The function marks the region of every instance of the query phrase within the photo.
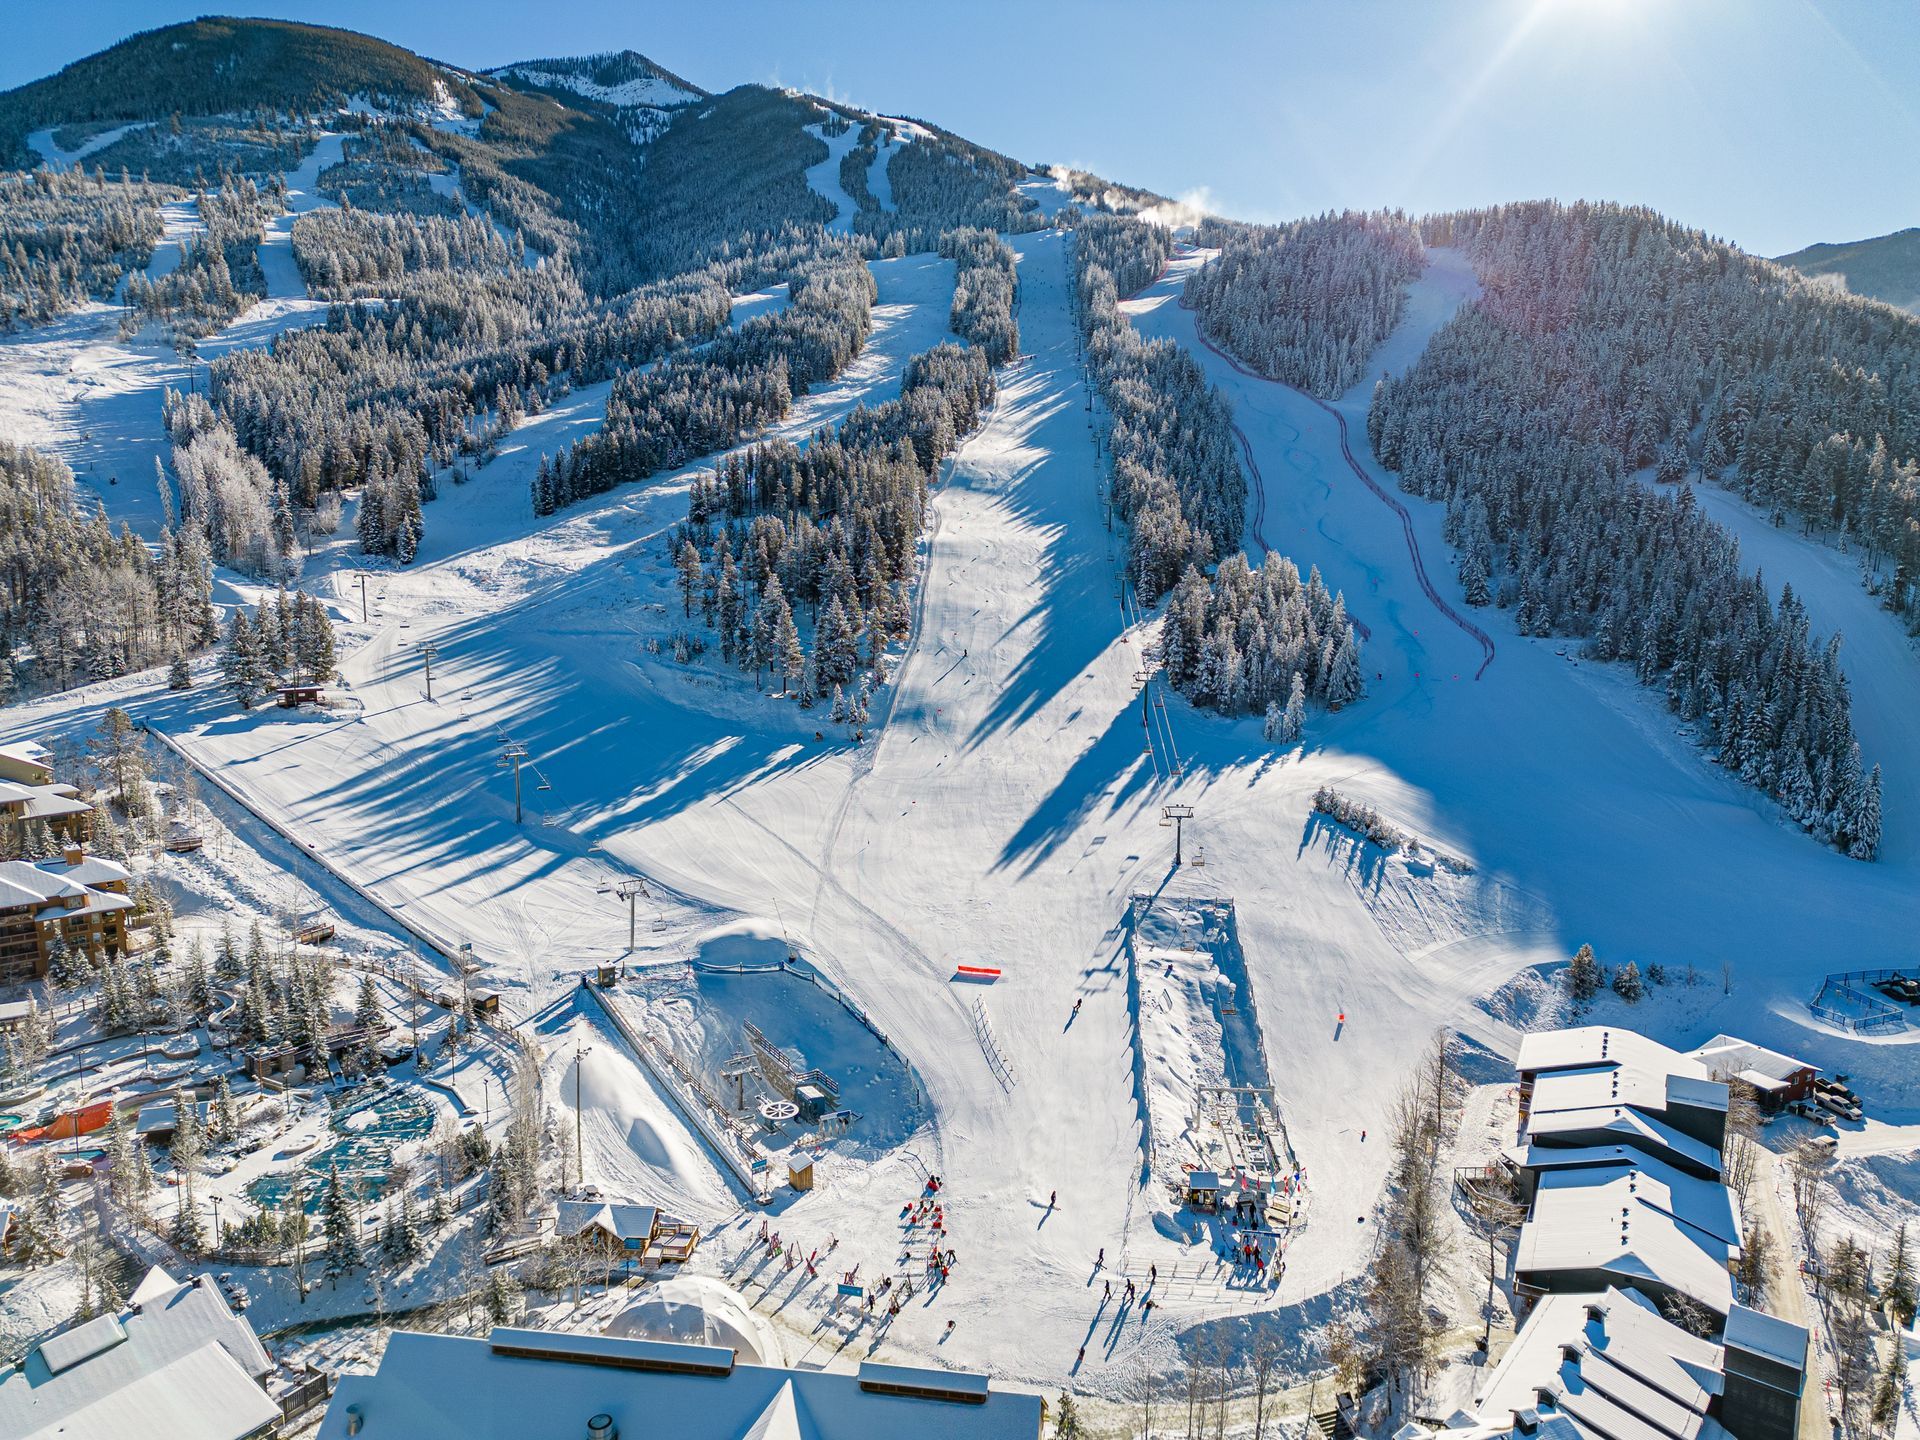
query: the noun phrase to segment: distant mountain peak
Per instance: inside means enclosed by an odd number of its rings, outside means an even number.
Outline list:
[[[672,109],[709,98],[709,93],[630,48],[618,51],[585,56],[527,60],[502,66],[488,72],[492,76],[514,80],[538,88],[565,92],[618,109]]]
[[[1883,236],[1849,242],[1813,244],[1776,260],[1811,277],[1835,276],[1849,292],[1882,301],[1920,314],[1920,228],[1908,228]]]

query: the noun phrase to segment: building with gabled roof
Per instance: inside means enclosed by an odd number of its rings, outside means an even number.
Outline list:
[[[1801,1328],[1735,1305],[1730,1332],[1751,1320],[1768,1333],[1768,1344],[1782,1354],[1777,1373],[1757,1382],[1743,1373],[1751,1357],[1742,1340],[1717,1342],[1697,1336],[1663,1317],[1650,1301],[1629,1291],[1611,1289],[1546,1297],[1478,1390],[1469,1408],[1442,1432],[1450,1440],[1544,1440],[1793,1440],[1805,1363],[1807,1333]]]
[[[1762,1108],[1771,1114],[1791,1102],[1811,1097],[1819,1068],[1809,1063],[1730,1035],[1718,1034],[1691,1053],[1718,1078],[1739,1080],[1752,1087]]]
[[[35,863],[22,860],[0,861],[0,984],[14,984],[46,975],[54,940],[61,940],[71,949],[96,954],[107,950],[124,951],[127,947],[126,920],[135,903],[127,892],[131,872],[112,861],[85,853],[78,845],[68,845],[59,857]]]
[[[651,1242],[660,1217],[659,1208],[649,1205],[617,1201],[561,1199],[557,1205],[555,1231],[560,1237],[576,1240],[593,1239],[612,1248],[643,1254]]]
[[[1720,1176],[1729,1096],[1726,1084],[1715,1081],[1705,1063],[1633,1032],[1610,1026],[1587,1026],[1524,1035],[1517,1060],[1520,1118],[1529,1142],[1538,1145],[1582,1146],[1624,1144],[1703,1175]]]
[[[53,757],[51,751],[39,742],[30,738],[0,745],[0,780],[31,786],[43,786],[53,783]]]
[[[1739,1223],[1726,1188],[1679,1172],[1653,1173],[1651,1167],[1627,1165],[1543,1173],[1514,1254],[1515,1283],[1532,1293],[1587,1292],[1612,1286],[1631,1286],[1656,1298],[1682,1295],[1719,1317],[1727,1315],[1734,1299],[1731,1269],[1741,1253]]]
[[[994,1390],[985,1374],[865,1363],[854,1374],[739,1363],[732,1348],[501,1327],[485,1339],[403,1332],[394,1333],[374,1375],[343,1376],[318,1433],[321,1440],[467,1440],[479,1432],[530,1440],[580,1440],[584,1436],[673,1436],[677,1440],[869,1440],[882,1436],[912,1436],[916,1440],[1039,1440],[1042,1404],[1037,1396]]]
[[[155,1266],[136,1289],[125,1309],[69,1327],[37,1345],[0,1382],[0,1434],[15,1440],[125,1440],[148,1436],[177,1440],[242,1440],[271,1433],[283,1417],[283,1407],[267,1387],[277,1368],[247,1323],[234,1313],[206,1275],[182,1284]]]

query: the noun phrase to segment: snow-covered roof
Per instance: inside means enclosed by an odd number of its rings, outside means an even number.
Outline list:
[[[1474,1399],[1475,1418],[1491,1432],[1506,1433],[1513,1412],[1539,1409],[1543,1434],[1548,1415],[1559,1414],[1582,1440],[1724,1440],[1726,1432],[1706,1411],[1721,1388],[1721,1347],[1665,1320],[1645,1299],[1614,1288],[1598,1293],[1552,1295],[1541,1298],[1517,1337]]]
[[[1642,1204],[1663,1212],[1696,1232],[1737,1249],[1742,1235],[1731,1191],[1722,1183],[1693,1175],[1637,1152],[1629,1152],[1628,1158],[1590,1166],[1552,1169],[1541,1174],[1535,1203],[1537,1211],[1545,1195],[1577,1191],[1604,1196],[1613,1209]],[[1577,1155],[1583,1152],[1571,1149],[1561,1154]]]
[[[32,738],[0,744],[0,763],[10,763],[32,767],[49,768],[52,760],[51,750]]]
[[[1711,1070],[1698,1058],[1680,1053],[1639,1033],[1611,1026],[1587,1026],[1528,1034],[1522,1038],[1515,1069],[1524,1077],[1533,1077],[1529,1112],[1619,1104],[1656,1112],[1676,1103],[1724,1111],[1727,1103],[1726,1088],[1713,1081]]]
[[[635,1239],[643,1243],[651,1238],[658,1215],[657,1207],[629,1202],[560,1200],[557,1207],[556,1230],[563,1235],[576,1238],[590,1228],[595,1228],[624,1243]]]
[[[1521,1074],[1599,1065],[1612,1065],[1665,1074],[1691,1075],[1702,1080],[1711,1078],[1704,1064],[1640,1033],[1615,1026],[1594,1025],[1528,1033],[1522,1036],[1515,1067]]]
[[[60,783],[36,785],[0,780],[0,806],[18,806],[16,813],[26,818],[52,819],[90,812],[92,806],[76,798],[74,787]]]
[[[67,1329],[29,1351],[23,1363],[0,1380],[0,1434],[31,1440],[122,1440],[132,1436],[163,1435],[172,1440],[240,1440],[279,1418],[279,1408],[259,1382],[273,1365],[251,1329],[203,1279],[183,1286],[156,1266],[140,1284],[126,1310]]]
[[[1529,1106],[1529,1114],[1624,1104],[1651,1113],[1663,1113],[1673,1104],[1720,1110],[1727,1108],[1727,1087],[1706,1078],[1624,1066],[1597,1065],[1544,1072],[1535,1079]]]
[[[123,883],[131,880],[131,871],[117,863],[98,855],[83,854],[77,862],[58,857],[38,862],[38,868],[85,886],[94,887],[117,882]]]
[[[1729,1313],[1723,1336],[1724,1343],[1729,1348],[1743,1350],[1804,1372],[1808,1348],[1808,1331],[1802,1326],[1736,1303]]]
[[[1623,1144],[1642,1149],[1652,1147],[1715,1175],[1722,1173],[1722,1159],[1719,1151],[1709,1144],[1682,1133],[1653,1116],[1627,1106],[1611,1106],[1592,1109],[1573,1109],[1530,1115],[1526,1134],[1538,1150],[1540,1141],[1561,1137],[1601,1134],[1619,1137]]]
[[[92,888],[93,884],[128,878],[129,872],[110,861],[89,856],[74,865],[62,860],[33,863],[25,861],[0,861],[0,910],[45,905],[53,901],[54,908],[41,910],[35,918],[43,920],[63,919],[76,915],[130,909],[135,904],[129,896]],[[84,877],[97,877],[89,884]]]
[[[63,878],[51,875],[29,862],[23,861],[0,861],[0,908],[14,908],[57,900],[70,902],[84,899],[84,888]]]
[[[727,1368],[721,1373],[686,1373],[648,1368],[657,1347],[638,1341],[538,1332],[495,1332],[495,1336],[564,1348],[591,1340],[595,1346],[562,1355],[502,1353],[491,1340],[395,1332],[374,1375],[342,1376],[319,1431],[320,1440],[346,1440],[350,1410],[357,1416],[359,1440],[467,1440],[474,1432],[473,1415],[486,1415],[489,1432],[529,1440],[579,1440],[590,1417],[605,1413],[623,1435],[671,1435],[686,1440],[758,1436],[805,1440],[865,1440],[874,1436],[910,1435],[921,1440],[1033,1440],[1040,1428],[1039,1397],[993,1390],[980,1377],[939,1370],[914,1372],[922,1381],[956,1392],[951,1400],[870,1387],[857,1375],[734,1363],[727,1350],[705,1350]]]
[[[1691,1053],[1714,1073],[1735,1075],[1762,1089],[1778,1088],[1804,1073],[1817,1069],[1811,1064],[1733,1036],[1719,1034]]]
[[[1656,1198],[1672,1199],[1644,1181],[1633,1191],[1618,1177],[1596,1184],[1579,1184],[1594,1172],[1565,1171],[1544,1181],[1527,1222],[1522,1226],[1515,1258],[1516,1274],[1538,1277],[1558,1272],[1602,1272],[1625,1284],[1647,1282],[1688,1296],[1718,1315],[1726,1315],[1734,1300],[1729,1262],[1738,1256],[1739,1247],[1677,1216]]]

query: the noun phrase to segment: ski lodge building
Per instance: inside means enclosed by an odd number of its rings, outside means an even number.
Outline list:
[[[1623,1145],[1705,1178],[1720,1179],[1729,1094],[1727,1085],[1715,1081],[1707,1065],[1636,1033],[1609,1026],[1591,1026],[1525,1035],[1517,1059],[1520,1122],[1529,1146],[1553,1148]]]
[[[479,1432],[531,1440],[611,1440],[670,1435],[677,1440],[867,1440],[883,1436],[910,1436],[917,1440],[1039,1440],[1042,1404],[1038,1396],[992,1390],[985,1374],[865,1363],[853,1374],[740,1362],[732,1347],[501,1327],[484,1339],[396,1331],[374,1375],[343,1376],[320,1428],[318,1440],[466,1440]]]
[[[1809,1338],[1804,1328],[1739,1304],[1732,1275],[1744,1251],[1738,1208],[1722,1177],[1729,1091],[1711,1073],[1738,1074],[1726,1057],[1727,1036],[1687,1056],[1630,1031],[1594,1026],[1525,1036],[1517,1060],[1521,1133],[1489,1173],[1505,1180],[1527,1211],[1513,1255],[1514,1290],[1522,1320],[1517,1338],[1466,1409],[1447,1423],[1452,1440],[1795,1440]],[[1676,1321],[1690,1311],[1713,1327],[1706,1339]]]
[[[698,1227],[665,1215],[656,1206],[620,1201],[562,1199],[558,1202],[554,1230],[556,1236],[581,1245],[608,1251],[637,1263],[683,1261],[691,1258],[701,1235]]]
[[[171,1440],[241,1440],[266,1435],[325,1400],[328,1379],[318,1372],[287,1374],[272,1360],[246,1321],[236,1315],[205,1274],[184,1285],[157,1266],[139,1284],[125,1309],[69,1327],[37,1345],[0,1380],[0,1435],[28,1440],[124,1440],[137,1436],[164,1436]]]
[[[52,753],[37,741],[29,739],[0,746],[0,779],[28,786],[46,786],[53,784]]]
[[[1632,1161],[1603,1166],[1548,1170],[1537,1176],[1529,1216],[1521,1228],[1514,1264],[1516,1285],[1529,1294],[1589,1292],[1617,1285],[1633,1286],[1656,1300],[1682,1295],[1716,1316],[1725,1318],[1734,1302],[1731,1270],[1741,1255],[1741,1234],[1731,1192],[1717,1182],[1704,1180],[1636,1155]]]
[[[1759,1440],[1795,1440],[1808,1336],[1802,1327],[1735,1305],[1722,1341],[1705,1340],[1663,1318],[1651,1303],[1629,1291],[1609,1288],[1595,1293],[1556,1295],[1542,1301],[1465,1411],[1456,1414],[1441,1434],[1447,1440]]]
[[[123,952],[128,948],[127,914],[135,905],[128,893],[130,872],[113,861],[86,854],[77,843],[70,843],[59,858],[36,863],[22,860],[0,861],[0,986],[46,976],[54,940],[59,938],[69,949],[97,954],[107,950]]]

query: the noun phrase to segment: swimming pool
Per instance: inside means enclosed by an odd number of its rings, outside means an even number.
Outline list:
[[[247,1195],[269,1208],[283,1204],[298,1174],[309,1187],[303,1206],[311,1214],[320,1206],[324,1182],[336,1164],[344,1183],[364,1201],[377,1201],[384,1193],[393,1154],[398,1145],[425,1138],[432,1131],[436,1117],[431,1102],[411,1088],[393,1088],[339,1109],[329,1118],[329,1127],[338,1138],[308,1154],[300,1166],[259,1176],[245,1187]]]

